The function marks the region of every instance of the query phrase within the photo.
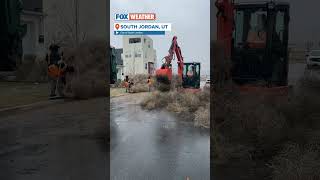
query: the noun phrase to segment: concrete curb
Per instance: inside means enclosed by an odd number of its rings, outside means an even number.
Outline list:
[[[0,116],[6,115],[18,112],[18,111],[22,111],[31,110],[36,108],[40,108],[44,107],[61,102],[64,102],[64,99],[58,99],[60,100],[56,100],[44,101],[31,104],[18,106],[13,107],[5,108],[0,109]]]

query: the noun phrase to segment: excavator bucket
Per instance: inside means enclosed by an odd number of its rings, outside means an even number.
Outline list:
[[[170,68],[161,68],[157,70],[156,71],[157,88],[160,91],[169,91],[171,87],[172,73],[172,69]]]
[[[170,83],[172,79],[172,69],[168,68],[163,68],[156,70],[156,78],[158,83],[169,84],[170,84]]]

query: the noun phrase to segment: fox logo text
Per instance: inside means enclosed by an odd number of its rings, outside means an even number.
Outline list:
[[[120,19],[120,21],[123,20],[121,21],[129,20],[129,14],[115,14],[115,20],[119,21]]]

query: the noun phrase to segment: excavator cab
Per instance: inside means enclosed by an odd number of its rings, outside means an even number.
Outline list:
[[[235,4],[234,25],[231,50],[231,58],[233,66],[231,71],[233,80],[240,85],[262,83],[267,86],[277,87],[282,86],[287,86],[288,68],[288,42],[289,20],[289,4],[285,3],[269,2],[253,3],[243,3]]]
[[[172,65],[171,63],[175,56],[177,57],[177,62],[178,66],[177,66],[179,81],[180,83],[182,80],[182,86],[183,88],[194,89],[199,89],[200,87],[200,63],[196,62],[188,63],[184,63],[184,62],[180,47],[178,45],[176,36],[174,36],[172,40],[172,43],[169,50],[169,54],[168,55],[164,57],[165,61],[161,67],[161,68],[156,70],[156,74],[157,82],[160,84],[164,84],[169,85],[171,84],[172,76]]]
[[[199,62],[195,62],[191,63],[184,63],[184,65],[182,77],[182,84],[183,88],[192,88],[196,89],[200,88],[200,69],[201,67]]]

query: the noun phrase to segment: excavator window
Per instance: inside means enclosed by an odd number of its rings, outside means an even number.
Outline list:
[[[192,65],[191,64],[188,68],[187,76],[190,77],[192,77],[194,74],[194,66]]]
[[[290,21],[289,12],[289,5],[285,3],[280,3],[273,7],[266,6],[263,4],[247,4],[243,3],[236,6],[235,13],[233,38],[232,43],[233,45],[231,54],[232,58],[232,76],[234,81],[241,84],[254,83],[262,81],[267,84],[278,85],[287,85],[287,80],[288,68],[287,70],[288,58],[287,49],[288,45],[289,19]]]
[[[233,34],[234,38],[235,47],[237,47],[241,45],[243,41],[242,38],[243,40],[243,33],[244,27],[243,29],[244,17],[244,13],[243,11],[239,11],[236,13],[235,20],[235,30]]]
[[[187,87],[198,88],[200,87],[200,63],[186,63],[184,64],[183,75],[183,87]]]
[[[237,11],[236,16],[236,26],[236,30],[234,33],[235,45],[236,47],[248,45],[249,47],[256,48],[261,48],[265,47],[267,36],[267,12],[262,9],[258,9],[254,11],[250,10]]]
[[[186,76],[187,74],[187,69],[188,71],[187,67],[187,66],[188,65],[184,64],[183,71],[183,76]]]
[[[198,76],[200,73],[200,66],[198,64],[196,67],[196,75]]]

